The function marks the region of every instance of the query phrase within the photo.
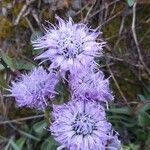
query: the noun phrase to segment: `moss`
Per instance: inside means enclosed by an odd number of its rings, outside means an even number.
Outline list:
[[[11,3],[13,1],[11,0],[3,0],[3,3]]]
[[[137,85],[136,82],[135,76],[131,70],[128,65],[122,63],[118,63],[115,65],[115,69],[118,70],[115,72],[119,72],[119,76],[117,77],[116,78],[119,85],[122,91],[128,100],[129,102],[136,99],[137,97],[137,93],[141,93],[142,91],[142,87]],[[119,95],[116,96],[121,98],[120,95],[117,90],[115,84],[113,86],[113,91],[117,91],[115,92]],[[132,81],[133,82],[129,82],[125,80],[128,79]]]
[[[42,12],[42,18],[44,18],[46,20],[53,20],[54,16],[52,12],[50,14],[50,10],[46,9]]]
[[[126,5],[121,2],[119,3],[117,3],[115,8],[115,10],[113,5],[112,7],[113,12],[112,15],[114,15],[119,12],[123,10],[126,6]]]
[[[24,4],[23,2],[17,2],[19,3],[15,4],[12,10],[12,15],[14,16],[18,16],[18,15]]]
[[[14,6],[12,10],[12,15],[16,18],[19,14],[24,4],[23,2],[19,2],[15,5]],[[24,19],[26,18],[21,18],[19,22],[19,25],[22,27],[28,28],[28,24],[26,20]]]
[[[6,6],[7,4],[12,3],[12,0],[3,0],[2,3],[3,6]]]
[[[0,24],[0,40],[2,38],[6,38],[11,36],[13,32],[12,28],[13,30],[12,26],[13,27],[11,22],[8,18],[0,16],[0,21],[1,19]]]
[[[107,38],[112,37],[118,34],[119,32],[120,25],[121,21],[121,18],[116,18],[111,21],[109,22],[111,23],[106,24],[104,28],[103,33],[105,36],[105,37],[109,37]],[[115,41],[113,37],[111,41],[114,42]]]
[[[28,24],[26,20],[24,19],[26,18],[22,18],[19,23],[20,26],[23,27],[28,28]]]

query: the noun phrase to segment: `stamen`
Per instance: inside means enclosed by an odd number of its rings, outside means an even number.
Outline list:
[[[95,121],[89,116],[89,115],[85,113],[81,114],[80,112],[80,114],[78,113],[75,120],[72,124],[73,130],[77,133],[75,134],[86,136],[84,135],[92,134],[94,129],[95,131],[96,129]]]

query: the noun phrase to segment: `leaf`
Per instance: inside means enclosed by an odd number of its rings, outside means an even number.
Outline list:
[[[21,150],[19,146],[11,139],[10,140],[10,144],[13,148],[13,150]]]
[[[12,71],[15,71],[15,67],[11,58],[5,53],[0,49],[0,56],[2,59],[6,64]]]
[[[5,147],[4,150],[9,150],[10,144],[10,139],[9,141]]]
[[[30,42],[32,43],[33,42],[44,35],[43,34],[42,32],[38,30],[38,31],[33,32],[30,38]]]
[[[132,143],[129,145],[131,150],[139,150],[139,145],[136,145]]]
[[[150,126],[150,103],[148,103],[144,105],[145,106],[141,108],[138,113],[138,121],[140,126]]]
[[[135,132],[137,136],[138,140],[143,141],[147,140],[148,135],[147,132],[145,132],[142,128],[141,130],[140,128],[135,131]]]
[[[148,113],[141,111],[138,117],[138,121],[140,126],[150,126],[150,115]]]
[[[111,122],[111,120],[119,120],[120,121],[121,120],[129,122],[136,121],[131,118],[125,116],[119,115],[113,115],[109,116],[108,114],[108,118]]]
[[[129,6],[132,7],[134,4],[135,0],[126,0]]]
[[[141,101],[145,101],[146,100],[144,96],[140,94],[138,94],[138,98],[139,97]]]
[[[20,149],[22,149],[25,143],[26,139],[25,137],[23,137],[19,138],[16,142],[16,143]]]
[[[148,103],[143,106],[145,107],[142,107],[140,111],[146,112],[146,111],[150,110],[150,103]]]
[[[110,108],[108,111],[108,112],[113,113],[120,114],[131,115],[132,113],[128,107],[123,107],[125,108]]]
[[[34,68],[36,66],[34,64],[30,62],[23,59],[15,59],[13,62],[16,69],[19,70],[30,70]]]
[[[40,134],[42,134],[42,133],[45,127],[46,128],[47,127],[47,123],[43,120],[39,122],[38,122],[35,124],[33,126],[34,131]]]
[[[36,137],[33,135],[27,132],[20,130],[18,130],[20,133],[29,138],[37,141],[39,141],[41,140],[37,137]]]
[[[58,148],[58,143],[52,138],[54,137],[49,136],[51,137],[49,137],[43,142],[41,146],[41,150],[56,150],[57,146]]]
[[[1,63],[0,66],[0,71],[4,70],[5,68]]]

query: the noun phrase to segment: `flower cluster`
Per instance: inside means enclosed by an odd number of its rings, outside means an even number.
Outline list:
[[[114,99],[112,93],[109,88],[109,81],[108,79],[104,79],[104,75],[103,72],[99,71],[89,70],[88,68],[84,71],[80,72],[76,75],[70,75],[70,85],[75,97],[79,97],[83,99],[90,100],[88,101],[106,102]]]
[[[61,144],[59,150],[66,148],[70,150],[121,150],[121,145],[118,139],[118,135],[113,129],[111,124],[107,120],[105,111],[106,107],[106,103],[114,99],[112,92],[109,87],[109,79],[104,76],[103,72],[98,69],[94,58],[102,55],[102,47],[104,46],[104,42],[97,42],[96,39],[100,34],[98,31],[88,28],[86,24],[79,23],[75,25],[70,17],[69,21],[65,21],[58,17],[56,18],[59,24],[55,26],[51,24],[48,28],[45,28],[46,32],[44,36],[32,41],[34,49],[43,49],[43,52],[35,58],[43,61],[50,61],[49,72],[45,71],[41,66],[37,68],[27,75],[23,75],[14,82],[12,82],[11,93],[16,99],[18,106],[25,106],[38,109],[45,108],[48,104],[48,99],[52,100],[57,92],[55,91],[56,85],[59,81],[59,79],[65,80],[66,87],[70,90],[70,102],[59,105],[55,103],[55,106],[53,103],[52,122],[49,130],[56,140]]]
[[[54,122],[50,128],[50,129],[56,140],[60,142],[62,145],[62,147],[66,147],[70,150],[104,150],[109,147],[111,147],[110,144],[114,141],[118,143],[119,141],[116,137],[109,133],[112,131],[112,127],[110,123],[107,122],[104,108],[100,105],[98,105],[95,103],[88,101],[85,103],[86,102],[78,100],[71,100],[68,104],[64,104],[60,106],[54,106],[53,117],[55,121]],[[115,147],[117,145],[113,142],[113,143]],[[118,148],[115,149],[118,150]]]
[[[95,30],[90,29],[84,24],[73,24],[73,22],[71,18],[70,18],[68,22],[64,22],[61,18],[57,17],[56,18],[59,22],[58,26],[52,26],[51,24],[51,28],[47,29],[46,30],[46,35],[32,42],[35,49],[45,49],[47,50],[37,57],[35,58],[38,59],[49,60],[52,62],[50,66],[50,68],[57,68],[59,67],[61,71],[68,71],[73,72],[77,70],[82,69],[82,67],[94,61],[94,57],[95,57],[99,56],[102,52],[101,51],[104,44],[104,42],[98,43],[95,41],[97,37],[100,33]]]
[[[48,99],[53,99],[56,93],[55,88],[56,85],[58,81],[58,75],[54,72],[47,73],[46,70],[43,69],[43,67],[40,67],[36,68],[31,72],[29,74],[21,75],[17,80],[12,82],[12,87],[9,89],[11,93],[11,96],[14,96],[16,99],[17,104],[19,107],[26,106],[30,108],[42,109],[46,106],[47,106]]]

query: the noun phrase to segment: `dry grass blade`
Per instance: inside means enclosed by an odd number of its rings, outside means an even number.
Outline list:
[[[133,36],[136,46],[139,57],[139,59],[141,63],[147,72],[150,77],[150,71],[148,67],[146,65],[143,59],[141,51],[137,37],[136,30],[135,29],[136,15],[136,7],[137,3],[135,2],[133,6],[133,10],[132,25],[132,30]]]

